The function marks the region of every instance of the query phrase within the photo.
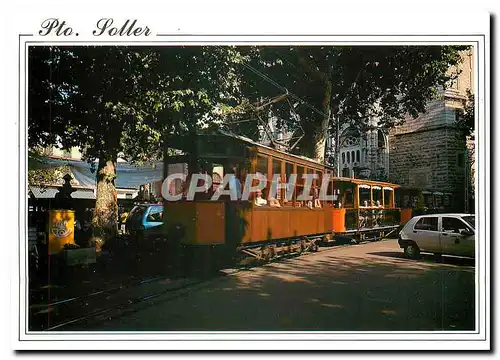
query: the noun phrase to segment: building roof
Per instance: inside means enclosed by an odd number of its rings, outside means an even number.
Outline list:
[[[128,189],[138,189],[140,185],[163,180],[163,163],[158,163],[147,166],[142,166],[118,162],[116,170],[117,176],[115,183],[117,188]],[[34,156],[30,155],[29,162],[29,169],[39,169],[63,166],[68,166],[79,184],[88,187],[95,187],[96,183],[95,164],[90,164],[86,161],[48,157]]]
[[[35,186],[29,185],[28,187],[30,195],[31,195],[37,199],[54,199],[59,190],[59,187],[51,186],[44,187],[40,186]],[[75,191],[70,195],[74,199],[80,199],[95,200],[95,196],[94,192],[92,188],[84,188],[80,187],[75,189]]]

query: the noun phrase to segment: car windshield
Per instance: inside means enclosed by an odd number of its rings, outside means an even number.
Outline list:
[[[475,228],[475,217],[473,216],[463,216],[462,219],[466,221],[469,225],[471,225],[474,230]]]

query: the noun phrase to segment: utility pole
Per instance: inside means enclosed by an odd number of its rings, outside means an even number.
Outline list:
[[[469,162],[468,160],[469,156],[467,147],[467,145],[465,149],[464,160],[464,173],[465,177],[464,181],[465,187],[464,205],[465,209],[465,213],[469,213],[470,209],[469,208],[469,185],[470,181],[469,166]]]
[[[340,120],[338,116],[336,118],[336,132],[335,151],[336,173],[336,177],[340,177],[340,146],[339,142],[340,136]]]

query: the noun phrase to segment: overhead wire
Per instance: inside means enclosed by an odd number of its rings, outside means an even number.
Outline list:
[[[289,92],[287,88],[281,85],[263,73],[256,69],[250,65],[243,62],[241,64],[251,71],[270,83],[282,91],[286,92],[290,97],[306,106],[307,107],[311,110],[324,117],[328,117],[328,115],[314,107],[314,106],[310,104],[296,95],[290,92]]]

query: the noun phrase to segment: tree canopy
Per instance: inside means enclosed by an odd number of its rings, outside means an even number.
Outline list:
[[[28,139],[29,147],[59,145],[67,149],[78,145],[88,160],[99,159],[96,175],[97,181],[96,207],[94,212],[93,225],[96,243],[115,236],[117,211],[115,183],[117,154],[123,153],[127,159],[135,161],[146,161],[158,158],[162,152],[162,139],[165,134],[185,132],[206,125],[207,115],[214,111],[219,102],[229,100],[235,92],[234,49],[227,47],[154,47],[87,46],[69,47],[29,47],[29,82]]]
[[[94,159],[103,156],[105,152],[124,153],[128,159],[139,161],[147,161],[161,153],[161,136],[167,130],[184,131],[194,124],[202,125],[206,114],[211,112],[219,102],[229,99],[235,91],[233,52],[232,48],[214,47],[127,47],[82,46],[78,47],[31,47],[29,59],[29,146],[60,144],[64,149],[79,145],[87,158]]]
[[[474,95],[471,91],[467,91],[467,98],[464,102],[464,109],[458,109],[458,115],[456,123],[460,136],[468,136],[474,139],[475,119],[475,99]]]
[[[297,113],[296,124],[304,130],[304,136],[295,151],[322,161],[325,154],[325,141],[331,127],[337,123],[352,124],[361,129],[369,127],[369,119],[377,117],[381,126],[390,127],[402,120],[407,113],[413,116],[425,111],[425,104],[456,75],[447,70],[461,61],[460,52],[466,47],[446,46],[169,46],[154,47],[106,46],[35,46],[29,48],[28,139],[30,147],[58,145],[67,149],[77,145],[88,160],[99,159],[96,175],[97,181],[96,209],[93,222],[96,238],[111,238],[116,228],[116,194],[114,186],[117,158],[119,154],[132,161],[149,161],[161,157],[164,134],[181,134],[203,128],[215,128],[233,116],[240,119],[259,111],[285,119],[290,118],[292,112]],[[237,131],[243,134],[255,132],[257,125],[252,121],[237,125]],[[285,95],[286,102],[279,102],[276,96]],[[272,107],[258,107],[267,102]]]
[[[241,83],[242,93],[250,99],[270,98],[287,91],[292,94],[290,98],[296,106],[294,110],[299,114],[306,136],[302,140],[298,152],[323,161],[327,132],[338,120],[343,124],[351,124],[361,130],[368,128],[370,119],[377,118],[379,126],[389,128],[402,121],[406,114],[416,117],[419,113],[423,113],[427,102],[439,94],[439,88],[445,88],[458,74],[449,71],[450,67],[457,65],[461,60],[460,51],[467,48],[458,46],[268,46],[239,48],[240,52],[245,55],[252,69],[243,69]],[[274,111],[282,117],[288,117],[290,108],[286,106],[276,107]]]

